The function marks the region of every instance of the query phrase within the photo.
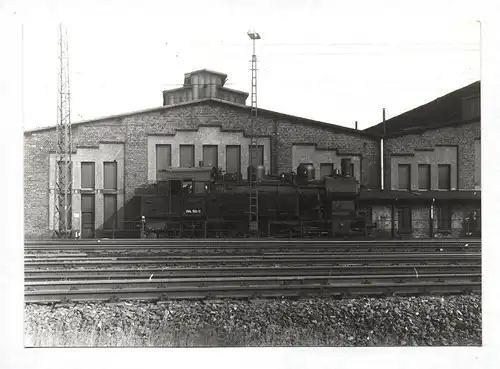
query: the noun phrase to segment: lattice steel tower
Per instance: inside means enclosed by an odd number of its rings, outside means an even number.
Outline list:
[[[56,238],[70,238],[72,227],[72,208],[71,204],[72,188],[72,164],[71,160],[72,148],[70,97],[69,64],[67,30],[61,24],[59,27],[59,64],[58,87],[58,104],[57,111],[56,142],[55,187],[54,200],[55,204],[54,213],[54,230]]]
[[[252,39],[253,44],[252,65],[251,69],[252,73],[251,100],[250,125],[250,132],[251,136],[250,140],[249,157],[250,174],[248,180],[250,189],[249,192],[249,227],[251,231],[257,232],[257,237],[259,237],[259,220],[258,191],[255,168],[257,152],[257,142],[255,134],[255,128],[257,115],[257,59],[255,49],[255,41],[261,38],[259,34],[255,32],[247,32],[248,36]]]

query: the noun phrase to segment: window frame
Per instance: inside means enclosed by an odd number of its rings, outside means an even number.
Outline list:
[[[171,169],[172,165],[172,145],[170,144],[156,144],[155,147],[156,172],[157,172],[161,169],[157,169],[159,168],[158,161],[159,163],[158,156],[158,148],[161,147],[169,147],[170,152],[168,164],[167,162],[167,168],[165,168],[166,170],[169,166]]]
[[[106,190],[117,190],[118,186],[118,177],[117,179],[118,173],[118,167],[116,159],[115,161],[104,161],[103,164],[103,189]],[[114,167],[114,187],[106,187],[107,182],[106,179],[107,179],[106,172],[106,166],[112,164]]]
[[[320,169],[319,167],[320,173],[320,178],[321,178],[325,177],[321,175],[321,171],[322,167],[324,167],[329,166],[331,169],[331,175],[335,174],[334,173],[335,167],[334,163],[320,163]]]
[[[262,157],[261,163],[257,164],[253,163],[253,165],[259,166],[260,165],[264,166],[264,145],[250,145],[248,146],[249,150],[249,165],[250,165],[252,153],[253,150],[252,149],[256,148],[256,149],[261,151],[261,159]]]
[[[237,150],[238,156],[237,168],[238,172],[236,172],[238,179],[241,175],[242,166],[241,159],[241,145],[226,145],[225,152],[225,172],[231,174],[235,173],[233,172],[229,172],[227,168],[228,168],[228,159],[229,161],[228,149],[233,149],[233,148]]]
[[[421,191],[430,191],[431,189],[431,165],[429,164],[418,164],[418,190]],[[422,188],[421,185],[421,173],[420,169],[423,168],[424,166],[427,170],[427,175],[426,188]]]
[[[195,166],[195,145],[189,144],[180,144],[179,147],[179,167],[182,168],[194,168]],[[191,166],[182,166],[182,148],[185,147],[190,147],[192,152],[192,162]]]
[[[411,164],[398,164],[398,190],[411,191]],[[401,185],[401,168],[403,167],[407,167],[408,169],[408,187],[406,188],[402,188]]]
[[[96,186],[96,167],[95,162],[89,161],[82,161],[80,164],[80,175],[81,173],[80,181],[80,185],[81,189],[91,190],[95,190]],[[89,187],[84,186],[84,172],[83,168],[87,166],[87,165],[91,165],[93,169],[92,174],[92,178],[93,186]]]
[[[202,145],[202,154],[203,166],[206,166],[205,159],[205,148],[215,148],[215,159],[216,163],[212,166],[218,168],[219,166],[218,149],[219,149],[218,145],[208,144],[204,145]]]
[[[450,191],[451,189],[451,165],[449,164],[438,164],[438,190],[443,191]],[[448,179],[448,185],[446,188],[442,188],[441,183],[441,168],[448,168],[448,176],[447,181]]]

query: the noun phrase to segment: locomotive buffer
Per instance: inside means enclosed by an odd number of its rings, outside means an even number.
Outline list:
[[[249,195],[249,228],[251,232],[256,232],[259,238],[259,221],[258,192],[257,179],[255,167],[257,157],[257,140],[255,136],[255,122],[257,115],[257,59],[255,51],[255,40],[260,39],[261,38],[259,34],[255,32],[249,32],[247,33],[253,43],[252,65],[251,69],[252,73],[251,100],[250,123],[250,127],[251,135],[250,142],[249,165],[250,169],[248,172],[248,180],[250,188]]]

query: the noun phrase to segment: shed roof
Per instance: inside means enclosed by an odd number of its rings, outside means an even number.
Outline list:
[[[390,119],[386,120],[385,127],[386,137],[395,136],[449,126],[457,125],[473,121],[477,121],[477,119],[472,119],[466,120],[462,119],[462,100],[465,98],[480,95],[480,80],[440,97],[430,102],[413,109]],[[365,129],[365,131],[379,136],[384,136],[384,121],[374,126]]]
[[[103,117],[72,123],[72,127],[85,124],[96,124],[115,119],[119,119],[131,116],[157,112],[161,112],[181,106],[184,106],[200,104],[215,104],[229,106],[245,110],[247,110],[249,115],[251,107],[247,105],[240,104],[215,98],[203,98],[205,99],[200,99],[147,109],[120,114]],[[323,122],[295,116],[287,114],[264,109],[259,109],[259,116],[266,115],[278,118],[283,118],[295,123],[308,125],[333,131],[352,134],[370,138],[378,138],[378,136],[372,133],[364,131]],[[50,130],[54,130],[56,126],[48,126],[24,131],[24,135]]]

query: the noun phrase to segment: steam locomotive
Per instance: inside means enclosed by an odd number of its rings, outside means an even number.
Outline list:
[[[315,236],[347,238],[354,235],[362,235],[365,231],[365,218],[356,214],[356,200],[359,195],[359,184],[350,172],[350,163],[342,161],[342,173],[336,172],[319,180],[315,179],[315,168],[310,164],[300,164],[295,172],[283,173],[278,176],[266,175],[264,166],[248,167],[248,178],[253,178],[254,188],[250,187],[250,182],[234,174],[222,174],[221,170],[213,167],[183,168],[173,168],[158,172],[156,183],[143,193],[136,194],[140,199],[140,211],[142,219],[142,237],[168,238],[185,237],[242,237],[255,236],[249,226],[249,197],[252,190],[257,194],[258,229],[259,236],[276,237],[302,237]]]

